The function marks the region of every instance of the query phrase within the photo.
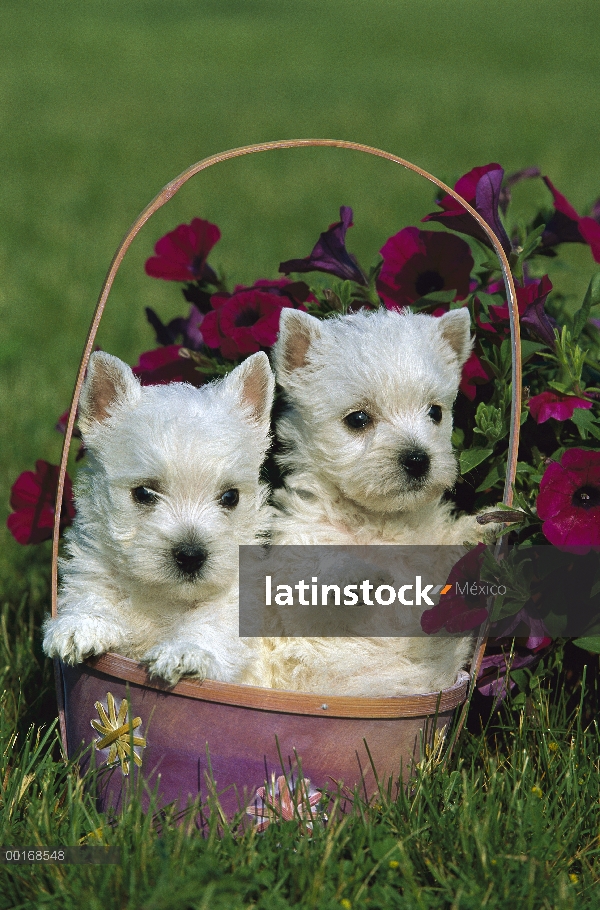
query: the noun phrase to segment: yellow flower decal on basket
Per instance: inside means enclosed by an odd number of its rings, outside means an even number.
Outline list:
[[[128,718],[129,706],[127,699],[123,699],[118,709],[113,695],[108,691],[107,696],[107,709],[100,701],[94,702],[100,721],[93,718],[90,722],[93,729],[101,735],[99,739],[93,740],[96,750],[109,749],[107,765],[111,766],[120,763],[123,775],[128,775],[130,767],[130,755],[139,768],[142,764],[142,759],[135,747],[142,749],[146,747],[146,738],[138,735],[132,735],[134,730],[138,729],[142,723],[142,717]]]

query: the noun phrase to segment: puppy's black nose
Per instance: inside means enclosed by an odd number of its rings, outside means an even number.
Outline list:
[[[172,551],[173,557],[180,571],[186,575],[193,576],[200,570],[207,557],[207,553],[205,549],[198,545],[186,543],[182,543],[174,547]]]
[[[409,476],[416,479],[423,477],[428,472],[430,464],[430,459],[428,455],[425,451],[418,449],[414,449],[401,453],[399,459],[401,465]]]

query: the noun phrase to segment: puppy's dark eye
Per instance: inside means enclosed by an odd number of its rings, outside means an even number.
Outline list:
[[[219,502],[223,507],[228,509],[232,509],[236,507],[239,501],[239,491],[235,487],[224,492],[221,496]]]
[[[441,423],[442,417],[442,410],[441,406],[437,405],[433,405],[429,407],[428,415],[433,422],[437,424]]]
[[[372,418],[364,411],[361,410],[348,414],[344,419],[345,424],[352,429],[361,430],[367,427],[372,422]]]
[[[158,496],[155,491],[148,487],[142,486],[131,489],[131,494],[135,502],[145,506],[155,504],[158,500]]]

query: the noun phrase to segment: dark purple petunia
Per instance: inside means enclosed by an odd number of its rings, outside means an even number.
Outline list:
[[[11,488],[10,505],[14,511],[8,516],[7,527],[17,542],[24,545],[40,543],[52,537],[55,513],[55,503],[58,485],[59,467],[38,459],[35,472],[29,471],[23,472],[17,479]],[[75,517],[75,508],[71,481],[67,473],[65,477],[60,524],[61,530],[70,525]]]
[[[576,408],[591,409],[593,402],[573,395],[565,395],[551,389],[529,399],[528,404],[531,415],[539,425],[551,418],[561,421],[571,419]]]
[[[196,217],[190,224],[181,224],[158,240],[155,246],[156,256],[149,258],[145,264],[145,271],[149,276],[168,280],[187,282],[198,281],[216,282],[216,276],[206,261],[208,255],[221,236],[219,228],[209,222]]]
[[[324,232],[320,236],[309,257],[302,259],[293,259],[280,264],[279,271],[285,274],[294,272],[303,273],[315,271],[319,271],[334,275],[345,280],[350,280],[367,287],[368,282],[355,257],[346,250],[345,239],[347,229],[352,226],[353,213],[351,207],[343,206],[340,209],[340,221],[333,224]]]
[[[488,165],[474,168],[458,180],[454,187],[455,191],[465,199],[490,226],[498,238],[506,254],[511,251],[511,244],[500,219],[499,208],[504,171],[498,163],[492,163]],[[487,235],[470,213],[450,195],[446,194],[438,203],[444,211],[431,213],[424,217],[421,221],[436,221],[453,230],[475,237],[488,246],[493,246]]]
[[[554,349],[555,339],[554,330],[557,326],[556,321],[544,311],[547,298],[553,287],[547,274],[540,279],[529,279],[525,285],[515,284],[517,303],[521,326],[527,330],[529,334],[549,347]],[[489,314],[490,322],[485,323],[478,319],[478,325],[485,330],[508,335],[509,331],[509,311],[508,302],[500,305],[493,305],[489,307]]]
[[[172,382],[185,382],[198,387],[205,382],[205,376],[195,368],[194,361],[180,356],[182,345],[170,345],[140,354],[137,365],[133,367],[133,372],[139,379],[142,385],[153,385],[168,384]]]
[[[571,552],[585,553],[592,549],[600,549],[600,452],[573,448],[564,453],[560,462],[553,462],[547,468],[542,478],[536,504],[538,517],[543,521],[542,530],[547,539],[558,548]]]
[[[384,261],[377,280],[377,290],[387,308],[392,309],[408,305],[434,292],[445,290],[456,290],[456,300],[464,299],[469,293],[471,271],[474,264],[470,249],[467,243],[454,235],[446,232],[423,231],[415,227],[407,227],[388,239],[380,251]]]
[[[595,262],[600,262],[600,225],[593,210],[592,216],[581,217],[562,194],[556,189],[548,177],[544,176],[543,180],[552,194],[554,203],[554,212],[547,224],[542,235],[542,248],[549,249],[560,243],[567,242],[585,243],[589,245]]]
[[[157,314],[149,307],[145,308],[146,316],[155,333],[156,339],[159,344],[166,346],[180,344],[191,350],[199,350],[203,343],[203,338],[201,327],[205,314],[198,309],[195,304],[192,304],[187,318],[177,317],[165,325]]]
[[[510,670],[515,670],[530,666],[542,656],[542,651],[550,642],[550,638],[544,638],[539,645],[533,648],[529,646],[515,646],[512,658],[509,649],[503,650],[499,653],[485,654],[482,661],[477,681],[477,689],[483,696],[493,696],[499,701],[503,701],[509,690],[513,689],[516,684],[510,677]]]

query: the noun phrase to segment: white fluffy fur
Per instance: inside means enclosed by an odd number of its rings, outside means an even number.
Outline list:
[[[80,422],[88,454],[86,467],[79,473],[76,486],[77,516],[67,535],[67,559],[61,561],[62,581],[57,618],[45,621],[44,651],[74,665],[91,655],[111,650],[146,663],[151,673],[173,684],[184,674],[232,682],[257,682],[254,649],[238,635],[238,544],[256,543],[268,525],[265,488],[259,481],[259,472],[269,441],[269,415],[275,383],[265,354],[258,353],[247,360],[223,380],[198,388],[180,383],[142,388],[128,366],[100,351],[92,356],[80,404]],[[206,560],[196,575],[181,573],[173,553],[182,544],[204,548]],[[157,492],[153,504],[138,504],[131,492],[140,485]],[[232,509],[219,502],[223,492],[238,489],[240,502]]]
[[[279,338],[274,350],[276,376],[285,393],[289,407],[276,428],[284,449],[279,462],[288,472],[284,488],[276,492],[273,544],[433,544],[458,545],[448,549],[448,571],[461,554],[463,541],[477,542],[495,530],[479,526],[473,516],[454,517],[450,504],[440,501],[444,492],[453,486],[457,474],[456,459],[451,447],[452,409],[463,365],[471,349],[468,311],[458,309],[438,318],[406,312],[377,311],[321,320],[291,309],[283,311]],[[393,638],[274,638],[269,641],[268,681],[271,686],[322,693],[373,696],[437,691],[452,684],[472,653],[472,638],[430,638],[421,636]],[[400,467],[399,454],[416,448],[429,454],[429,473],[421,479],[412,478]],[[365,430],[351,430],[343,418],[356,411],[365,411],[373,420]],[[423,607],[397,615],[397,629],[418,628]],[[421,548],[403,569],[428,577]],[[285,634],[286,607],[270,620]],[[428,414],[432,404],[442,406],[442,421],[436,424]],[[346,630],[359,631],[361,619],[357,611],[356,630],[345,615]],[[379,562],[374,549],[372,563]]]

